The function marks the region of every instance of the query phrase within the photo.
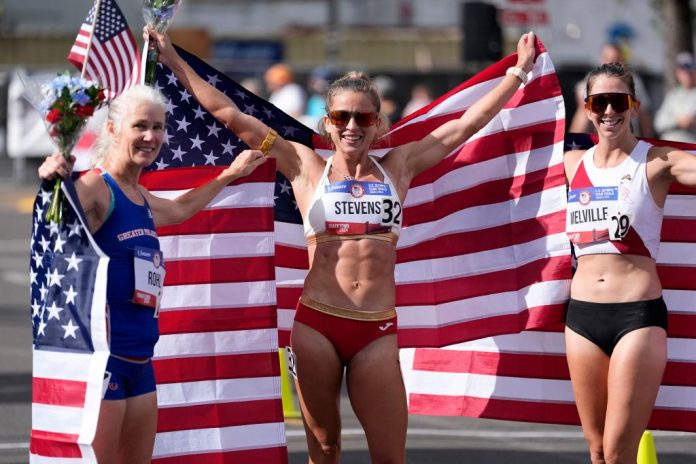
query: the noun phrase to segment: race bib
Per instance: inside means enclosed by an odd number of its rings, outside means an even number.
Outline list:
[[[621,240],[628,230],[627,216],[618,213],[618,202],[619,198],[618,187],[588,187],[571,190],[568,194],[568,200],[566,226],[566,231],[571,242],[578,244],[599,242],[609,240]],[[627,219],[619,219],[625,216]]]
[[[135,285],[133,299],[135,303],[146,307],[155,308],[154,318],[158,316],[159,307],[165,275],[165,269],[163,263],[163,255],[161,251],[144,247],[135,247],[134,256],[134,265]]]
[[[379,233],[387,231],[394,225],[400,225],[402,211],[400,202],[393,200],[390,186],[380,182],[356,181],[341,181],[326,186],[322,201],[324,206],[326,232],[340,235]]]

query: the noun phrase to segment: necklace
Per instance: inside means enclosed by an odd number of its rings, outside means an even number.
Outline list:
[[[356,180],[356,176],[346,174],[340,170],[338,169],[332,164],[331,169],[335,170],[339,175],[343,176],[343,179],[347,181]],[[361,174],[361,175],[365,175],[367,173],[371,171],[374,166],[374,164],[371,165],[371,166],[364,170]]]

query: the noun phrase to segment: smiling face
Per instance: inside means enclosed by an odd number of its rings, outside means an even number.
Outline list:
[[[620,112],[609,103],[603,111],[596,112],[586,108],[586,114],[595,127],[599,135],[610,138],[617,137],[631,132],[630,123],[631,118],[636,117],[638,112],[639,102],[635,101],[632,107]],[[604,74],[600,74],[594,77],[588,90],[588,96],[603,94],[630,94],[632,93],[628,86],[621,78]]]
[[[161,106],[150,102],[145,101],[133,105],[131,109],[125,114],[118,126],[111,121],[107,122],[109,131],[113,139],[115,153],[120,162],[134,163],[142,168],[150,165],[158,155],[164,138],[165,124],[165,111]]]
[[[367,152],[377,136],[380,122],[378,117],[374,117],[374,123],[368,126],[360,126],[356,120],[356,113],[369,113],[377,115],[378,110],[367,93],[347,90],[338,92],[333,96],[328,112],[343,112],[352,113],[349,120],[344,123],[337,120],[335,125],[327,115],[323,120],[326,131],[330,136],[337,152],[353,157]]]

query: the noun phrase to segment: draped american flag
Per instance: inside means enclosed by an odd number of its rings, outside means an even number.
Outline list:
[[[564,233],[565,183],[562,163],[564,108],[559,85],[549,55],[539,42],[540,53],[528,84],[520,89],[500,113],[485,127],[436,166],[413,179],[404,204],[404,227],[396,249],[396,294],[400,347],[445,346],[456,342],[557,324],[561,322],[570,279],[570,248]],[[444,122],[458,117],[503,79],[506,69],[515,64],[516,56],[511,55],[483,71],[426,107],[396,124],[385,138],[389,146],[396,146],[422,138]],[[282,343],[286,343],[307,268],[306,250],[301,225],[276,221],[276,236],[279,321]],[[387,145],[374,151],[378,157],[389,150]]]
[[[107,100],[111,100],[132,86],[140,82],[141,68],[140,52],[133,35],[120,9],[114,0],[96,0],[81,26],[74,44],[69,52],[68,59],[86,78],[99,83],[104,87]]]
[[[105,311],[106,299],[106,274],[108,259],[94,242],[88,231],[83,213],[76,201],[77,196],[71,181],[62,182],[66,198],[62,224],[44,220],[53,194],[53,182],[44,181],[34,204],[30,265],[30,301],[33,336],[32,425],[30,439],[31,463],[96,463],[91,445],[96,427],[108,352]]]
[[[223,190],[204,210],[182,224],[157,229],[167,264],[167,272],[160,314],[160,340],[156,346],[154,363],[159,406],[158,429],[154,453],[155,463],[198,462],[250,462],[287,463],[283,410],[281,401],[274,261],[274,204],[287,183],[276,179],[274,162],[269,161]],[[173,73],[159,65],[156,85],[168,98],[165,144],[159,157],[141,178],[143,184],[155,195],[173,197],[210,179],[230,164],[236,155],[247,146],[203,109],[179,83]],[[247,91],[194,56],[179,50],[184,59],[204,78],[231,97],[242,110],[261,119],[289,139],[311,145],[312,132],[265,101]],[[295,208],[289,201],[285,207]]]
[[[408,392],[410,413],[443,416],[465,416],[500,419],[565,424],[579,424],[565,356],[563,325],[540,330],[490,337],[437,349],[421,348],[401,350],[402,367]],[[657,268],[664,290],[664,298],[669,309],[668,362],[648,428],[696,432],[696,190],[676,184],[671,187],[666,203]],[[588,148],[596,142],[596,137],[585,134],[567,134],[566,149]],[[646,140],[652,144],[674,146],[696,154],[696,146],[658,140]]]

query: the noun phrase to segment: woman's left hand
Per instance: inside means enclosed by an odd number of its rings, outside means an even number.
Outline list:
[[[257,167],[266,162],[267,158],[260,150],[254,150],[248,149],[243,151],[236,157],[231,165],[221,173],[224,176],[231,176],[235,179],[246,176],[252,173]]]
[[[534,61],[536,53],[535,46],[536,39],[534,33],[531,31],[522,35],[518,42],[517,47],[518,60],[516,66],[523,69],[527,73],[533,69],[534,65]]]

